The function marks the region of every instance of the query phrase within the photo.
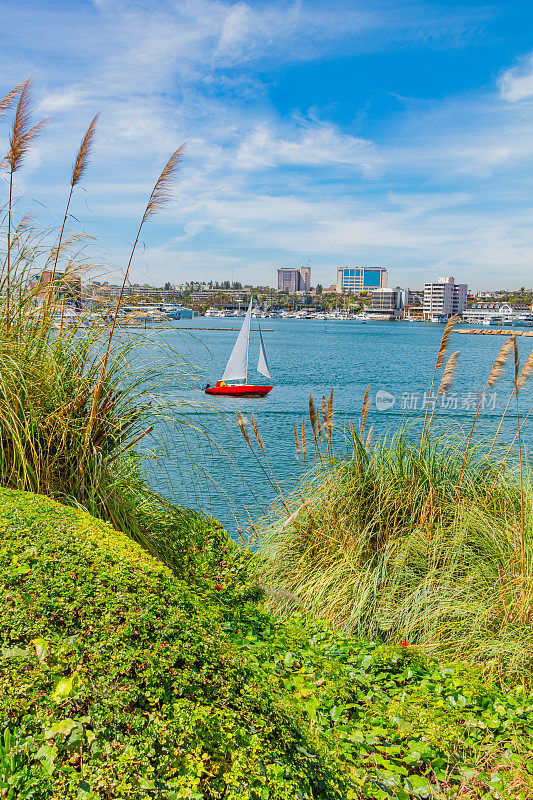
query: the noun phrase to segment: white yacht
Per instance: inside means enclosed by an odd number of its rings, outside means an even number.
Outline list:
[[[533,313],[526,313],[518,315],[515,319],[515,324],[520,326],[529,327],[533,327]]]

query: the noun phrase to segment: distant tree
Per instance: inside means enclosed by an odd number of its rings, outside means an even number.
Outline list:
[[[316,295],[321,295],[323,291],[323,287],[321,284],[317,284],[316,289]]]
[[[170,282],[166,282],[164,286],[164,290],[166,291],[170,291],[171,290],[171,286]]]
[[[233,282],[231,289],[232,288],[236,290],[242,290],[242,285],[240,282],[236,281],[237,282]]]

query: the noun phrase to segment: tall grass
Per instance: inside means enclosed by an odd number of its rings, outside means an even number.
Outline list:
[[[310,450],[294,428],[296,451],[303,467],[301,484],[290,497],[279,497],[270,515],[257,523],[260,580],[269,590],[270,606],[285,614],[297,606],[303,614],[324,619],[360,636],[416,645],[430,652],[482,662],[496,673],[533,676],[533,491],[530,468],[522,446],[521,431],[525,420],[516,415],[517,458],[509,460],[510,447],[489,450],[482,443],[455,431],[433,430],[433,412],[424,416],[422,440],[408,427],[374,444],[364,435],[368,408],[367,389],[358,429],[350,425],[350,456],[338,459],[333,449],[331,403],[322,402],[322,413],[310,397],[309,416],[314,441]],[[451,327],[446,330],[431,388],[435,399],[443,385],[449,388],[457,363],[457,354],[444,358]],[[516,342],[511,338],[498,353],[485,388],[499,381],[510,355],[516,353]],[[529,356],[521,371],[517,359],[512,365],[513,397],[533,372],[533,356]],[[477,407],[473,428],[480,413]]]
[[[25,81],[0,100],[0,117],[16,104],[9,142],[9,151],[3,163],[7,178],[3,219],[0,231],[0,350],[0,485],[49,495],[66,503],[79,504],[148,545],[147,533],[139,524],[138,505],[154,499],[141,478],[134,448],[152,429],[159,415],[150,402],[164,378],[159,369],[141,366],[138,359],[139,342],[117,331],[116,326],[122,293],[110,316],[79,314],[74,324],[66,325],[64,288],[92,269],[83,252],[85,236],[69,231],[70,211],[76,189],[87,169],[97,125],[96,115],[83,136],[73,164],[60,231],[50,240],[50,232],[37,229],[29,215],[19,218],[15,201],[17,175],[34,138],[42,133],[46,121],[31,125],[30,81]],[[179,163],[180,148],[165,166],[150,195],[124,273],[124,290],[142,227],[169,198],[170,184]],[[43,284],[33,287],[28,278],[47,272],[53,275],[43,298]]]

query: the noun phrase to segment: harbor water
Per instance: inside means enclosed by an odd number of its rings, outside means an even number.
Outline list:
[[[159,439],[146,453],[145,470],[153,487],[186,506],[197,508],[220,519],[230,530],[245,529],[251,520],[263,514],[275,496],[270,470],[286,493],[295,489],[301,474],[294,441],[294,425],[300,430],[304,417],[308,423],[309,395],[320,405],[333,389],[335,448],[339,456],[350,451],[345,434],[350,421],[357,422],[366,388],[370,385],[367,427],[374,426],[373,438],[393,434],[403,423],[410,426],[414,436],[424,415],[443,326],[419,323],[264,319],[252,321],[249,382],[268,382],[256,373],[259,339],[257,328],[261,324],[275,389],[264,399],[208,398],[203,391],[206,383],[214,384],[221,376],[243,320],[233,319],[196,318],[172,322],[168,330],[144,331],[153,344],[144,351],[149,360],[166,363],[166,376],[154,401],[161,403],[168,422],[161,427]],[[449,391],[439,397],[435,415],[436,426],[454,431],[469,429],[478,400],[505,336],[452,335],[448,352],[461,351],[455,382]],[[504,377],[486,393],[480,417],[480,433],[491,439],[512,389],[510,360]],[[239,410],[249,422],[251,411],[256,417],[270,467],[266,466],[257,446],[259,462],[247,447],[236,422]],[[516,429],[516,407],[513,401],[502,428],[500,440],[510,442]],[[524,416],[533,404],[533,379],[522,389],[519,408]],[[533,349],[533,338],[518,336],[518,345],[522,364]],[[525,446],[533,449],[533,414],[522,428]]]

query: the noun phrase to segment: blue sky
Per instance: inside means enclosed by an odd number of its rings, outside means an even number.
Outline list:
[[[2,92],[29,76],[34,79],[35,117],[51,117],[16,184],[19,195],[32,198],[46,224],[59,217],[73,156],[92,115],[101,113],[92,161],[72,209],[78,227],[95,237],[94,255],[103,264],[122,265],[151,187],[168,155],[185,140],[188,148],[173,203],[144,229],[144,246],[135,263],[134,279],[143,282],[226,279],[274,285],[276,267],[312,264],[314,283],[333,284],[337,265],[385,265],[392,285],[421,286],[426,278],[449,273],[477,288],[533,286],[533,7],[531,2],[341,2],[334,0],[271,2],[200,0],[123,2],[119,0],[0,2],[4,45],[1,57]],[[4,149],[7,126],[0,129]]]

